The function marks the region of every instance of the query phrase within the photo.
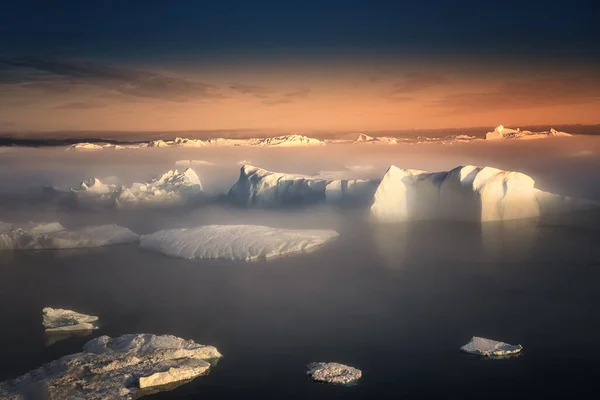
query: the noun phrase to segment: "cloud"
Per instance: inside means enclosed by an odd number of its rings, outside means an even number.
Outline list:
[[[464,93],[445,96],[431,105],[446,108],[451,112],[482,112],[494,110],[505,110],[528,109],[544,107],[570,105],[586,104],[600,101],[600,76],[577,76],[573,77],[545,78],[504,82],[492,91]]]
[[[59,110],[84,110],[97,108],[101,108],[107,106],[104,104],[93,103],[87,102],[69,102],[57,106],[52,109]]]
[[[26,88],[43,90],[49,92],[68,92],[74,90],[81,85],[87,85],[109,90],[130,97],[157,99],[179,102],[202,99],[216,99],[224,97],[214,85],[169,75],[124,67],[118,67],[92,62],[61,61],[57,60],[30,57],[14,59],[0,59],[0,65],[4,66],[1,74],[0,83],[16,85]]]
[[[299,88],[297,90],[285,93],[280,97],[273,99],[268,99],[263,101],[262,103],[268,106],[287,104],[295,102],[299,100],[307,98],[311,90],[307,88]]]
[[[236,83],[232,83],[229,87],[233,90],[243,94],[247,94],[259,98],[264,99],[268,98],[271,93],[272,95],[272,90],[268,88],[261,86]]]

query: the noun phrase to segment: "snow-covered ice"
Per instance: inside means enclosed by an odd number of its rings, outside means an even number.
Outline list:
[[[328,177],[299,175],[273,172],[250,165],[245,165],[241,168],[239,178],[229,192],[228,196],[231,201],[244,206],[271,207],[276,207],[288,205],[303,205],[317,203],[326,200],[333,203],[345,202],[358,204],[363,203],[370,203],[374,192],[379,182],[378,180],[371,180],[349,179],[341,180]]]
[[[0,250],[29,250],[82,248],[97,247],[135,242],[139,240],[139,236],[127,228],[112,224],[108,225],[90,226],[72,230],[65,229],[60,223],[55,222],[48,224],[34,224],[16,225],[4,223],[0,223]]]
[[[98,321],[98,317],[79,313],[71,310],[61,309],[56,309],[49,307],[43,308],[43,325],[47,333],[48,332],[73,331],[82,330],[90,330],[95,328],[94,322]]]
[[[167,384],[185,382],[204,374],[212,367],[209,361],[213,362],[222,356],[215,347],[203,345],[170,335],[136,334],[129,334],[114,338],[102,336],[85,343],[82,352],[68,355],[14,379],[0,383],[0,398],[5,399],[38,398],[61,399],[133,399],[159,391],[172,389]]]
[[[338,233],[332,230],[304,230],[284,229],[253,225],[207,225],[194,228],[165,230],[141,237],[141,247],[162,253],[171,256],[190,259],[212,259],[245,260],[268,259],[273,257],[308,251],[321,245],[337,237]]]
[[[104,184],[97,177],[81,183],[80,188],[70,190],[75,199],[78,205],[84,208],[106,207],[113,206],[120,208],[149,207],[172,206],[193,203],[201,201],[203,197],[203,187],[197,174],[190,167],[183,171],[171,170],[154,178],[149,181],[141,183],[134,183],[130,186]]]
[[[521,345],[512,345],[502,342],[474,336],[469,342],[460,348],[463,351],[468,353],[490,357],[500,357],[513,355],[521,352],[523,348]]]
[[[554,137],[571,137],[572,135],[568,133],[558,131],[552,128],[549,131],[535,132],[525,130],[505,128],[505,127],[499,124],[493,131],[486,133],[485,139],[488,140],[520,139],[534,139]]]
[[[315,380],[329,383],[345,385],[353,384],[361,378],[362,372],[355,368],[343,364],[332,362],[317,362],[308,364],[308,369],[307,374],[312,376],[311,377]]]

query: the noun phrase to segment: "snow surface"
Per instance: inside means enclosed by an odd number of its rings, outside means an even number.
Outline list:
[[[120,244],[135,242],[139,239],[138,235],[126,228],[114,224],[110,225],[90,226],[74,230],[67,230],[58,223],[54,222],[49,224],[38,224],[14,225],[0,222],[0,250],[29,250],[52,249],[82,248],[97,247]]]
[[[439,172],[427,172],[418,170],[402,169],[391,166],[386,173],[375,193],[371,213],[378,221],[393,222],[408,220],[419,220],[440,219],[470,221],[484,221],[507,220],[540,216],[540,203],[537,198],[543,193],[534,188],[534,179],[520,172],[503,171],[492,167],[460,166],[449,171]]]
[[[314,380],[319,381],[336,384],[347,385],[353,384],[361,378],[362,372],[355,368],[343,364],[332,362],[325,363],[325,362],[308,363],[308,369],[307,374],[311,376]]]
[[[81,183],[80,188],[70,190],[76,200],[77,204],[85,208],[113,206],[120,208],[128,208],[144,206],[156,207],[161,206],[178,205],[196,202],[203,198],[203,189],[199,178],[192,168],[187,168],[183,173],[176,170],[171,170],[143,183],[134,183],[130,186],[118,185],[108,185],[95,178]]]
[[[535,139],[553,137],[571,137],[572,135],[564,132],[560,132],[552,128],[549,131],[535,132],[525,130],[505,128],[503,125],[499,125],[491,132],[486,133],[485,139],[488,140],[520,139]]]
[[[276,207],[288,205],[300,205],[311,204],[326,200],[335,203],[345,202],[350,203],[369,203],[378,184],[379,180],[367,180],[353,179],[341,180],[324,177],[314,177],[302,175],[287,174],[268,171],[251,165],[245,165],[241,168],[239,179],[229,191],[228,198],[235,203],[247,206],[270,207]]]
[[[194,228],[165,230],[141,237],[141,247],[159,252],[170,256],[189,259],[212,259],[245,260],[267,259],[277,256],[281,256],[310,250],[327,242],[337,237],[338,233],[331,230],[302,230],[282,229],[263,226],[249,225],[207,225]]]
[[[469,342],[460,348],[463,351],[468,353],[490,357],[503,357],[513,355],[522,351],[523,347],[520,345],[514,345],[474,336]]]
[[[171,390],[174,386],[163,386],[179,382],[184,383],[205,373],[212,367],[208,361],[215,361],[222,356],[215,347],[203,345],[170,335],[136,334],[129,334],[114,338],[102,336],[85,343],[82,352],[65,356],[12,380],[0,382],[0,398],[13,400],[25,398],[40,399],[134,399],[160,391]]]
[[[57,309],[47,307],[43,309],[43,325],[47,332],[73,331],[82,330],[90,330],[95,328],[93,322],[97,321],[99,317],[82,314],[71,310]]]

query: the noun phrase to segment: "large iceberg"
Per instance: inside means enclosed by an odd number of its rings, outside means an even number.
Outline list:
[[[4,223],[0,223],[0,250],[29,250],[82,248],[97,247],[135,242],[139,241],[139,236],[127,228],[112,224],[110,225],[90,226],[74,230],[68,230],[58,223],[54,222],[49,224],[36,224],[16,225]]]
[[[344,385],[350,385],[356,383],[361,378],[362,374],[360,370],[353,367],[338,363],[332,362],[315,362],[308,365],[307,374],[311,376],[314,380],[328,383]]]
[[[177,169],[169,171],[143,183],[134,183],[130,186],[104,184],[99,179],[93,178],[80,184],[80,188],[70,190],[78,205],[84,208],[88,208],[112,206],[120,208],[142,207],[147,206],[151,207],[179,205],[198,202],[203,199],[203,189],[199,178],[192,168],[188,168],[180,173]]]
[[[467,344],[463,345],[460,349],[465,352],[488,357],[507,357],[521,352],[523,348],[521,345],[511,345],[506,343],[484,338],[474,336]]]
[[[338,233],[332,230],[293,230],[251,225],[208,225],[195,228],[165,230],[141,237],[141,247],[162,253],[171,256],[189,259],[212,259],[245,260],[268,259],[273,257],[308,251],[321,245],[337,237]]]
[[[245,165],[241,168],[239,179],[228,192],[228,198],[235,203],[246,206],[275,207],[290,205],[301,205],[312,204],[327,200],[328,202],[339,203],[366,204],[370,203],[379,181],[375,180],[348,179],[344,180],[280,173],[270,171],[250,165]]]
[[[361,133],[353,143],[358,144],[398,144],[398,140],[397,138],[389,137],[372,137],[367,135],[363,133]]]
[[[0,383],[0,398],[5,399],[81,399],[134,399],[160,391],[172,389],[175,382],[184,383],[206,373],[221,355],[215,347],[202,345],[190,340],[185,340],[171,335],[129,334],[114,338],[102,336],[85,343],[82,352],[65,356],[17,378]]]
[[[552,128],[548,131],[534,132],[525,130],[505,128],[503,125],[499,125],[491,132],[486,133],[485,139],[488,140],[519,139],[535,139],[553,137],[571,137],[572,135],[568,133],[558,131]]]
[[[430,220],[435,219],[469,221],[490,221],[507,220],[536,217],[543,213],[569,211],[597,206],[596,203],[549,194],[534,188],[534,179],[520,172],[505,171],[490,167],[460,166],[449,171],[439,172],[427,172],[418,170],[404,169],[391,166],[386,173],[375,193],[371,211],[372,216],[379,221],[392,222],[411,220]],[[570,205],[568,210],[564,204]]]

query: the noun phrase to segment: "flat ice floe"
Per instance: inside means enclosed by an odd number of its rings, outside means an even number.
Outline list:
[[[332,230],[302,230],[282,229],[263,226],[249,225],[207,225],[196,228],[165,230],[141,237],[141,247],[175,257],[190,259],[212,259],[243,260],[248,261],[260,259],[267,259],[277,256],[283,256],[311,250],[337,237],[338,233]]]
[[[319,381],[336,384],[347,385],[353,384],[361,378],[362,372],[355,368],[345,365],[333,362],[317,362],[309,364],[307,374],[311,376],[314,380]]]
[[[525,140],[530,139],[536,139],[554,137],[571,137],[572,135],[568,133],[558,131],[552,128],[549,131],[535,132],[525,130],[505,128],[503,125],[499,125],[491,132],[486,133],[485,140],[494,140],[517,139]]]
[[[262,207],[276,207],[290,205],[304,205],[327,201],[331,203],[342,203],[369,204],[380,180],[347,179],[343,180],[320,176],[310,176],[272,172],[250,165],[245,165],[241,168],[239,179],[229,192],[228,199],[240,205]]]
[[[469,342],[460,348],[463,351],[468,353],[490,357],[503,357],[513,355],[521,352],[523,348],[521,345],[511,345],[506,343],[479,337],[472,337]]]
[[[82,183],[79,188],[71,189],[71,193],[79,206],[85,208],[108,207],[126,208],[147,207],[156,207],[180,205],[198,202],[203,198],[203,189],[199,177],[190,167],[183,171],[171,170],[154,178],[149,181],[141,183],[134,183],[130,186],[105,184],[95,177]]]
[[[47,333],[48,332],[75,331],[82,330],[90,330],[95,328],[94,322],[98,321],[98,317],[79,313],[71,310],[60,309],[56,309],[49,307],[43,308],[43,325]]]
[[[127,228],[112,224],[108,225],[90,226],[78,229],[68,230],[58,223],[54,222],[47,224],[34,224],[16,225],[4,223],[0,223],[0,250],[30,250],[53,249],[67,249],[97,247],[135,242],[139,241],[139,236]]]
[[[60,399],[132,399],[174,388],[168,384],[184,383],[206,373],[211,367],[209,361],[214,363],[221,355],[215,347],[202,345],[194,342],[169,335],[158,336],[151,334],[130,334],[114,338],[102,336],[85,343],[82,352],[68,355],[49,363],[18,378],[0,383],[0,398],[5,399],[37,398]]]
[[[522,173],[500,170],[492,167],[460,166],[449,171],[433,172],[398,168],[392,165],[381,181],[374,195],[371,213],[376,220],[384,222],[396,222],[410,220],[446,220],[477,221],[481,222],[518,219],[536,217],[544,213],[568,212],[576,210],[598,207],[597,203],[550,194],[534,188],[534,179]]]

